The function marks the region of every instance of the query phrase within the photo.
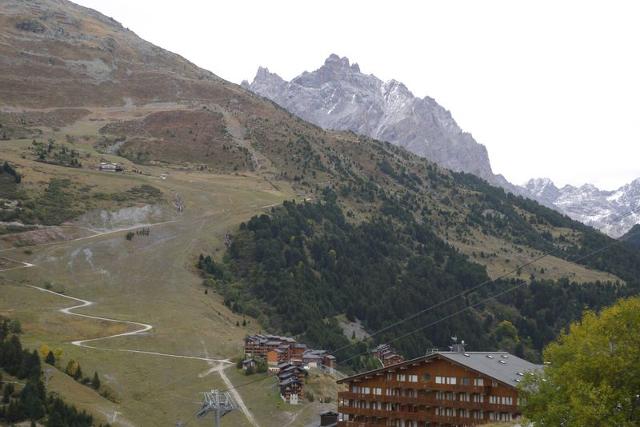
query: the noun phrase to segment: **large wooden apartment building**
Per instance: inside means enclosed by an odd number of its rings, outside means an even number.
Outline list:
[[[342,379],[338,383],[347,385],[347,391],[338,392],[339,427],[391,426],[396,427],[432,427],[436,426],[457,427],[475,426],[492,422],[518,420],[520,415],[517,386],[526,373],[543,368],[505,352],[466,352],[461,347],[456,351],[436,352],[414,359]]]

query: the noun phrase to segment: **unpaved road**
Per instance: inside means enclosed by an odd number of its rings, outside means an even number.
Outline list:
[[[225,373],[224,370],[231,365],[221,363],[215,364],[215,362],[208,362],[211,367],[210,369],[200,374],[199,377],[202,378],[213,372],[217,372],[220,376],[225,384],[228,390],[232,395],[236,403],[247,419],[254,427],[259,427],[257,421],[244,402],[241,396],[236,389]],[[206,357],[208,357],[208,352],[203,341],[202,343]]]
[[[139,328],[132,331],[112,335],[84,340],[71,341],[71,345],[98,350],[125,352],[175,358],[184,359],[202,360],[208,362],[215,362],[223,364],[232,364],[228,359],[212,359],[208,357],[190,356],[148,351],[129,349],[118,349],[102,348],[86,344],[86,343],[120,337],[138,335],[143,334],[153,329],[153,325],[138,322],[95,316],[73,312],[72,310],[78,309],[94,305],[94,302],[89,301],[78,298],[65,295],[43,288],[31,285],[26,285],[40,291],[52,294],[78,302],[81,304],[57,310],[62,313],[91,319],[124,324],[135,326]]]
[[[234,364],[228,359],[218,359],[210,358],[205,347],[205,357],[174,354],[122,348],[102,348],[87,344],[109,339],[127,336],[132,336],[144,334],[152,330],[154,326],[144,323],[110,318],[79,313],[72,311],[95,305],[94,302],[62,294],[40,287],[32,285],[26,285],[32,288],[42,292],[56,295],[80,303],[69,307],[57,310],[66,315],[76,316],[89,319],[125,324],[135,326],[134,330],[127,332],[96,338],[72,341],[71,344],[80,347],[89,348],[94,350],[124,352],[179,359],[201,360],[207,362],[212,368],[200,375],[201,377],[213,372],[217,372],[232,395],[237,405],[252,426],[259,427],[258,423],[229,378],[228,378],[223,370]],[[76,241],[85,240],[129,230],[141,227],[142,225],[137,225],[132,227],[121,228],[104,232],[96,232],[96,234],[65,241],[47,243],[33,246],[48,246],[54,244],[70,243]],[[22,265],[0,270],[0,273],[7,271],[23,268],[37,267],[36,265],[3,257],[8,260]],[[157,226],[172,223],[177,221],[167,221],[159,223],[143,225],[147,227]],[[0,250],[1,252],[16,248]]]

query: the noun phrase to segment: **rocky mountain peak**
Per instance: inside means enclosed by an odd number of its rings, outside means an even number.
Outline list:
[[[406,86],[402,83],[394,79],[393,79],[384,83],[381,88],[383,92],[384,96],[388,97],[391,96],[400,96],[406,98],[414,98],[414,96]]]
[[[614,236],[619,236],[640,219],[640,215],[619,220],[619,214],[633,206],[640,206],[640,179],[614,192],[603,191],[592,185],[558,187],[548,178],[532,179],[522,187],[511,184],[502,176],[493,173],[486,148],[459,127],[450,112],[430,97],[416,98],[403,83],[396,80],[384,82],[375,76],[361,73],[357,64],[351,64],[347,57],[331,54],[320,68],[311,72],[305,72],[288,82],[264,68],[260,68],[253,82],[244,86],[254,92],[270,99],[296,115],[326,129],[348,130],[397,145],[455,171],[462,171],[474,174],[513,193],[528,197]]]
[[[334,68],[349,68],[350,64],[349,59],[346,57],[341,57],[338,55],[334,53],[333,53],[324,61],[324,66]]]
[[[271,81],[275,83],[279,83],[286,82],[278,74],[270,72],[267,67],[259,67],[255,76],[254,81],[259,81],[264,82]]]
[[[278,82],[265,83],[265,79],[258,78],[247,88],[272,100],[291,112],[319,126],[329,129],[348,130],[395,144],[453,170],[473,173],[497,185],[510,184],[493,174],[485,147],[475,141],[471,135],[462,131],[446,109],[430,98],[416,98],[403,83],[396,80],[384,82],[375,76],[361,73],[358,64],[351,64],[347,57],[331,54],[317,70],[303,73],[285,84]]]
[[[614,237],[619,237],[640,220],[640,178],[613,191],[602,190],[592,184],[585,184],[578,186],[568,184],[559,189],[549,178],[530,179],[522,188],[521,194],[531,198],[545,205],[553,208],[579,221],[596,228]]]
[[[349,59],[346,57],[341,57],[333,52],[325,61],[323,67],[335,70],[346,71],[350,71],[355,73],[359,73],[360,69],[357,63],[353,63],[351,66]]]

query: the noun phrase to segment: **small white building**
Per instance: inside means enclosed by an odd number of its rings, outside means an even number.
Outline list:
[[[99,166],[99,170],[103,171],[112,172],[120,172],[124,170],[122,166],[116,163],[108,162],[101,162]]]

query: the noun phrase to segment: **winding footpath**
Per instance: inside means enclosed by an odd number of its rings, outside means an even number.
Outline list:
[[[95,350],[131,353],[178,359],[200,360],[208,363],[212,368],[198,376],[202,378],[213,371],[218,373],[232,395],[238,407],[252,426],[259,427],[258,423],[229,378],[225,374],[224,370],[234,364],[228,359],[220,359],[210,358],[205,347],[205,357],[183,355],[123,348],[103,348],[88,344],[114,338],[146,334],[153,329],[152,325],[139,322],[96,316],[74,312],[74,310],[95,306],[94,302],[58,293],[48,289],[32,285],[25,285],[38,291],[55,295],[79,303],[70,307],[62,308],[57,311],[67,315],[89,319],[129,325],[134,326],[134,330],[102,337],[71,341],[72,345]],[[125,228],[104,232],[97,232],[93,235],[65,241],[52,243],[68,243],[76,241],[89,239],[141,227],[139,224],[137,227]],[[16,269],[38,267],[34,264],[3,257],[1,258],[21,265],[0,270],[0,273]],[[166,221],[166,222],[144,225],[148,227],[170,223],[176,221]],[[46,246],[50,244],[34,245],[35,246]],[[9,281],[16,282],[13,280],[4,278]],[[0,252],[8,251],[5,249]]]
[[[120,337],[128,336],[141,335],[153,329],[153,325],[138,322],[108,318],[78,313],[71,311],[78,309],[91,306],[96,303],[78,298],[65,295],[43,288],[32,285],[26,285],[32,288],[40,291],[52,294],[81,303],[80,304],[57,310],[61,313],[90,319],[110,322],[131,325],[135,326],[137,329],[127,332],[101,337],[83,340],[72,341],[71,344],[75,346],[99,350],[125,352],[173,358],[199,360],[207,362],[215,362],[223,364],[233,364],[229,359],[213,359],[208,357],[190,356],[148,351],[118,348],[114,349],[97,347],[86,343],[92,342]]]

